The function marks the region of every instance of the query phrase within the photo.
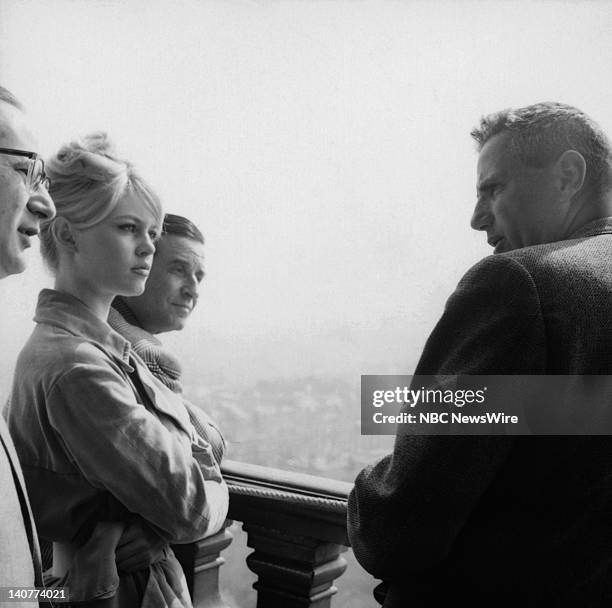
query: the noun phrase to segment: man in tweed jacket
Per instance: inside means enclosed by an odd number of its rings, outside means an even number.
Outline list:
[[[349,536],[359,563],[388,586],[385,607],[438,607],[464,603],[471,606],[608,606],[612,601],[612,438],[605,436],[479,436],[402,436],[397,437],[393,454],[360,472],[349,500]],[[446,304],[445,312],[429,338],[415,374],[610,374],[612,369],[612,192],[611,145],[601,129],[579,109],[557,103],[543,103],[486,116],[472,133],[478,144],[477,201],[471,223],[474,229],[485,231],[496,255],[485,258],[468,271]]]

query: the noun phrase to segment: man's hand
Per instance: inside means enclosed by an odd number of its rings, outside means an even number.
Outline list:
[[[124,572],[132,572],[146,568],[153,563],[160,560],[163,556],[164,550],[167,545],[166,541],[160,537],[145,523],[140,520],[135,520],[127,525],[117,545],[115,559],[118,570]]]

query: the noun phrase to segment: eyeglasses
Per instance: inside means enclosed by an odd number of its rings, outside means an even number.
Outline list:
[[[31,193],[42,187],[48,190],[50,185],[50,181],[45,172],[44,160],[37,153],[28,151],[5,148],[0,148],[0,153],[10,155],[25,157],[29,159],[26,180],[26,186]]]

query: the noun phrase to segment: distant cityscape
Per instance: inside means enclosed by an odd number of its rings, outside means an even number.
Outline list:
[[[394,437],[382,436],[360,436],[360,394],[359,377],[353,384],[341,379],[311,377],[257,381],[252,387],[231,390],[226,387],[203,386],[188,388],[186,394],[191,400],[210,414],[219,426],[229,443],[227,457],[233,460],[243,461],[351,482],[362,467],[391,452]]]

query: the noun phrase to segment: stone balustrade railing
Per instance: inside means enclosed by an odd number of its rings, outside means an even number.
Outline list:
[[[257,608],[329,608],[336,589],[334,582],[347,568],[342,554],[350,546],[346,533],[346,518],[347,498],[352,486],[348,483],[239,462],[225,461],[222,470],[230,491],[230,506],[228,518],[242,522],[248,537],[248,546],[255,550],[247,558],[247,567],[258,576],[256,584]],[[183,548],[181,558],[191,576],[188,576],[195,608],[241,608],[227,605],[219,593],[219,569],[224,560],[220,552],[231,543],[231,535],[226,528],[214,536]]]

